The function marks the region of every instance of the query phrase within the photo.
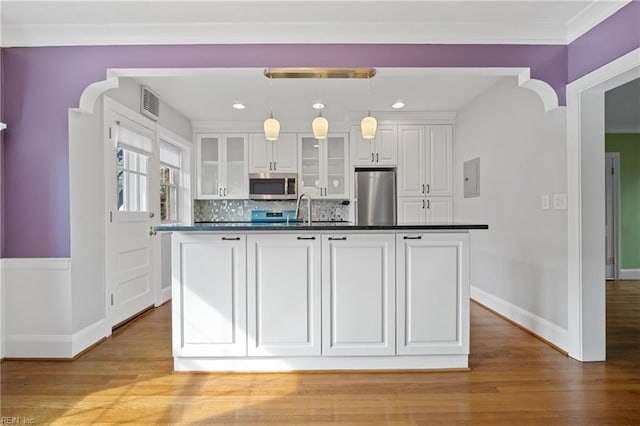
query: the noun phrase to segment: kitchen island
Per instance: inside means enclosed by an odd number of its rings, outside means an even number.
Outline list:
[[[160,226],[156,230],[172,232],[172,316],[174,369],[180,371],[274,371],[364,369],[434,369],[467,368],[469,351],[469,230],[488,229],[487,225],[445,224],[358,226],[343,222],[306,224],[294,222],[280,224],[216,223],[191,226]]]

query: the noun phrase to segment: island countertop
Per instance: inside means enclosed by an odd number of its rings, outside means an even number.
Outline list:
[[[309,225],[305,222],[276,223],[272,222],[203,222],[192,225],[168,224],[156,226],[154,230],[162,232],[214,232],[237,231],[293,231],[297,232],[304,231],[343,231],[347,232],[354,231],[454,231],[477,230],[488,230],[488,224],[446,223],[414,224],[382,225],[356,225],[351,222],[331,221],[322,222],[318,221]]]

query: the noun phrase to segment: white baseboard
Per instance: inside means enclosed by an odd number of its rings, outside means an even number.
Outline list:
[[[564,350],[568,350],[569,335],[567,330],[559,326],[524,309],[471,285],[470,295],[472,299],[511,320],[530,331]]]
[[[619,279],[622,280],[640,280],[640,269],[622,269],[620,270]]]
[[[160,291],[160,299],[156,305],[155,304],[156,307],[160,306],[170,300],[171,300],[171,286],[167,286],[169,287],[162,288]]]
[[[72,357],[75,356],[110,334],[111,331],[107,327],[105,318],[88,326],[72,335],[71,340],[71,349]]]
[[[71,344],[71,335],[49,335],[26,334],[22,335],[5,335],[5,358],[49,358],[53,359],[58,358],[64,359],[71,358],[70,350]]]

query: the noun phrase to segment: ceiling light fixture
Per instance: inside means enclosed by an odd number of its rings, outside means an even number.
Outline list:
[[[264,71],[264,75],[268,78],[372,78],[376,73],[375,68],[269,68]]]
[[[394,109],[401,109],[405,107],[405,103],[402,101],[397,101],[390,106]]]
[[[237,110],[242,110],[246,108],[246,106],[242,103],[240,102],[236,102],[232,104],[232,107]]]
[[[361,130],[362,138],[365,139],[370,140],[375,138],[376,131],[377,127],[377,120],[371,116],[370,107],[370,92],[369,77],[367,80],[367,94],[368,114],[361,121]]]
[[[321,102],[317,102],[312,105],[312,107],[315,109],[320,110],[325,108],[325,104]]]
[[[263,125],[265,137],[266,140],[271,141],[275,141],[278,139],[280,128],[280,124],[278,120],[273,117],[273,108],[272,99],[273,95],[271,92],[270,97],[270,117],[265,120]],[[269,79],[270,85],[270,90],[272,93],[272,82],[271,78]]]
[[[312,126],[314,138],[320,140],[327,139],[328,133],[328,128],[329,124],[326,118],[322,116],[322,112],[320,110],[318,115],[312,122]]]

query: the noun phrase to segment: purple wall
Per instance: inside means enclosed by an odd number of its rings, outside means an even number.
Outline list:
[[[632,1],[573,42],[568,47],[568,83],[577,79],[623,55],[640,47],[640,1]]]
[[[353,66],[402,67],[531,67],[531,77],[548,82],[556,91],[563,105],[567,70],[567,46],[501,45],[191,45],[187,46],[116,46],[13,48],[3,49],[5,118],[9,128],[5,135],[4,169],[6,182],[4,216],[6,225],[4,237],[6,257],[68,257],[70,253],[68,146],[68,108],[77,107],[81,92],[92,82],[104,80],[106,68],[167,67],[234,67],[319,66],[330,67]]]

